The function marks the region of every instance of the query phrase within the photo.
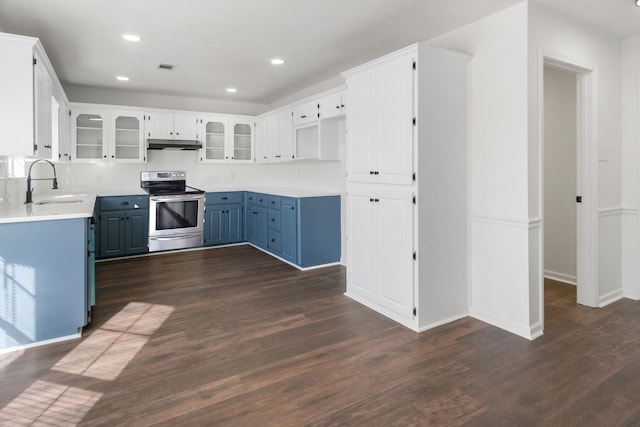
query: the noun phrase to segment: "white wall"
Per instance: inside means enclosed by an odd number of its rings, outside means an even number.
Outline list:
[[[577,172],[576,167],[576,150],[577,136],[576,109],[577,83],[575,74],[545,65],[544,73],[544,276],[572,284],[576,284],[576,203],[575,198],[577,194],[576,185]]]
[[[638,122],[640,118],[639,98],[640,92],[639,80],[640,76],[640,35],[623,41],[622,50],[622,181],[622,204],[623,208],[622,231],[622,284],[625,297],[640,299],[640,245],[640,234],[638,210],[639,205],[638,196],[640,190],[638,171],[640,150],[638,148],[640,137],[638,133]]]
[[[527,165],[528,159],[527,130],[527,3],[522,3],[429,41],[433,45],[472,54],[471,64],[469,122],[470,131],[469,174],[470,208],[470,315],[525,337],[532,338],[537,332],[531,329],[529,311],[529,255],[528,251],[529,231],[527,197]]]
[[[622,242],[622,216],[621,95],[621,43],[619,39],[602,31],[554,12],[534,2],[529,2],[529,51],[528,64],[529,86],[529,215],[532,219],[540,217],[540,188],[541,176],[538,159],[540,148],[538,144],[538,107],[540,102],[538,85],[540,68],[539,59],[541,55],[559,58],[566,62],[597,70],[596,93],[597,150],[601,161],[597,161],[596,182],[597,204],[592,215],[598,215],[596,226],[599,239],[596,251],[598,277],[595,306],[606,304],[622,296],[621,270]],[[541,295],[542,281],[533,269],[530,276],[531,290],[531,314],[542,310],[542,301],[536,295]],[[541,253],[535,238],[528,249],[532,254]]]

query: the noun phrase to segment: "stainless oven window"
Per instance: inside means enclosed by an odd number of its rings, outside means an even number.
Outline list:
[[[198,200],[181,200],[179,201],[158,201],[156,208],[156,230],[169,230],[185,228],[193,228],[198,227],[199,208],[199,204]]]

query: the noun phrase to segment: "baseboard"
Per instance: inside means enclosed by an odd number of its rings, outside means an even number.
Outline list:
[[[529,340],[533,340],[542,334],[540,325],[519,325],[505,319],[500,318],[473,307],[470,307],[470,311],[469,315],[472,317],[499,328]]]
[[[418,328],[418,332],[423,332],[427,330],[435,328],[452,322],[465,318],[469,317],[469,313],[465,311],[465,313],[458,314],[443,320],[427,324],[428,325],[420,326]]]
[[[307,267],[302,267],[289,261],[278,256],[262,248],[251,243],[242,243],[247,244],[252,247],[259,250],[264,253],[269,255],[302,271],[306,271],[323,268],[342,264],[339,262],[335,262],[323,264],[316,265]],[[215,246],[218,247],[220,246]]]
[[[604,307],[621,299],[624,298],[624,294],[622,289],[617,289],[619,290],[616,290],[600,296],[599,301],[598,307],[600,308]]]
[[[3,349],[0,349],[0,354],[23,350],[35,347],[66,341],[74,339],[77,339],[81,337],[81,333],[74,334],[65,336],[52,339],[40,341],[32,343],[21,345],[16,346]]]
[[[403,317],[385,308],[378,305],[347,291],[344,295],[357,302],[382,315],[390,319],[415,332],[419,332],[416,326],[415,320],[410,320]]]
[[[577,277],[575,276],[544,269],[544,277],[552,280],[572,285],[577,286]]]
[[[637,301],[640,300],[640,292],[636,291],[628,290],[623,289],[623,297],[626,298]]]

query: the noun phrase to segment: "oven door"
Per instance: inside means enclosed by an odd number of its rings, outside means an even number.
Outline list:
[[[204,194],[185,194],[180,195],[150,196],[149,221],[149,237],[175,237],[198,234],[203,235],[204,213]]]

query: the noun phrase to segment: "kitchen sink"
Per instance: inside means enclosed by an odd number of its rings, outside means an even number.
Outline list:
[[[32,203],[35,205],[41,205],[58,204],[62,204],[81,203],[85,201],[82,199],[52,199],[48,200],[44,200]]]

